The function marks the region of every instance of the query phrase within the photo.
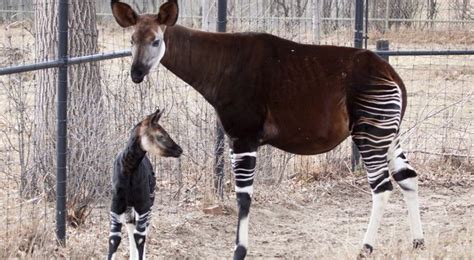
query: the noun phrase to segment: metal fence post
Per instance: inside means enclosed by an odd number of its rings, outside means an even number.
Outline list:
[[[354,47],[357,48],[362,48],[363,46],[363,28],[364,6],[364,1],[362,0],[356,0],[355,13],[355,28],[354,43]]]
[[[362,48],[363,46],[363,20],[364,0],[356,0],[355,13],[355,26],[354,43],[354,47],[357,48]],[[353,141],[352,144],[352,148],[351,167],[352,171],[354,171],[360,160],[360,154],[357,147]]]
[[[60,0],[58,7],[59,18],[58,21],[58,59],[63,61],[62,65],[59,66],[58,74],[57,93],[57,144],[56,181],[56,233],[58,241],[62,246],[66,246],[66,189],[67,167],[67,108],[68,70],[67,66],[68,54],[68,0]]]
[[[389,28],[389,1],[391,0],[386,0],[385,12],[384,27],[384,33],[388,32]]]
[[[214,187],[216,192],[221,199],[223,198],[224,168],[224,160],[223,156],[224,150],[224,134],[223,130],[218,122],[216,125],[216,133],[215,156],[215,174]],[[218,0],[218,7],[217,28],[216,28],[218,32],[226,32],[227,16],[227,0]]]
[[[376,43],[376,50],[379,51],[389,51],[389,41],[387,40],[378,40]],[[381,54],[379,54],[379,56],[388,62],[389,62],[389,55]]]
[[[364,48],[367,49],[368,42],[369,36],[368,38],[368,33],[369,15],[369,0],[366,0],[365,3],[365,25],[364,34],[365,34],[363,38],[364,38]]]

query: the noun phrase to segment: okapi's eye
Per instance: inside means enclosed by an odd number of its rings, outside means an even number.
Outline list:
[[[131,45],[135,45],[134,44],[133,38],[130,42]]]
[[[152,44],[153,47],[158,47],[160,44],[160,40],[155,40]]]

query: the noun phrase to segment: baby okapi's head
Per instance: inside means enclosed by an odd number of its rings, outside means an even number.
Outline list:
[[[155,112],[147,116],[144,120],[139,123],[136,130],[139,137],[139,141],[142,149],[147,152],[157,155],[167,157],[179,157],[183,151],[181,147],[175,143],[173,139],[169,135],[163,127],[158,123],[161,116],[163,112],[158,109]]]

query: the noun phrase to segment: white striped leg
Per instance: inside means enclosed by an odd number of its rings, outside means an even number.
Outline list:
[[[111,211],[110,214],[110,225],[109,244],[108,255],[107,259],[111,260],[115,259],[116,252],[118,248],[121,241],[121,232],[122,224],[121,217],[120,215],[116,213]]]
[[[399,130],[402,106],[402,100],[400,88],[393,82],[385,82],[385,84],[367,86],[367,88],[356,95],[354,105],[355,113],[358,117],[353,126],[352,133],[353,140],[359,149],[362,158],[367,172],[369,184],[372,190],[372,209],[369,224],[363,241],[364,246],[359,257],[364,257],[368,255],[372,252],[378,229],[382,220],[384,210],[389,199],[393,187],[390,181],[388,162],[388,151]]]
[[[135,242],[134,233],[135,227],[136,225],[132,223],[127,223],[126,225],[128,233],[129,243],[130,259],[135,260],[139,259],[138,258],[138,250]]]
[[[373,193],[372,198],[373,202],[372,203],[372,207],[371,214],[368,226],[363,242],[364,246],[372,250],[372,248],[375,243],[377,232],[379,227],[382,220],[383,214],[391,194],[391,190],[389,190],[379,193]]]
[[[135,229],[133,232],[134,239],[138,253],[138,259],[143,260],[141,259],[145,259],[145,246],[147,229],[149,222],[151,214],[151,210],[149,210],[144,213],[140,215],[137,212],[137,220],[136,224]]]
[[[371,214],[367,230],[363,242],[363,248],[359,256],[364,257],[369,255],[372,253],[379,227],[382,220],[383,214],[390,196],[391,192],[393,189],[390,179],[388,167],[388,163],[386,159],[388,148],[374,148],[373,145],[378,141],[374,138],[359,138],[359,136],[352,136],[358,146],[367,172],[369,184],[372,190],[372,207]]]
[[[247,253],[248,247],[249,212],[251,203],[251,198],[253,191],[253,183],[256,161],[256,152],[233,153],[231,149],[231,154],[232,166],[236,183],[235,189],[237,198],[238,208],[238,220],[236,240],[236,247],[234,253],[234,259],[244,259]]]
[[[400,146],[397,138],[393,146],[389,151],[389,168],[394,180],[400,185],[408,211],[408,216],[410,228],[413,239],[413,248],[424,248],[424,241],[419,208],[418,189],[418,179],[415,170],[411,167]]]

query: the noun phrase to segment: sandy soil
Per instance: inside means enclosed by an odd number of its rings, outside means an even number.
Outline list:
[[[302,258],[311,259],[354,259],[359,250],[368,220],[371,203],[371,197],[363,183],[350,184],[342,180],[327,186],[317,183],[291,188],[292,192],[283,188],[258,186],[251,212],[250,235],[250,248],[248,259]],[[474,255],[474,190],[471,177],[457,182],[450,180],[424,181],[420,182],[421,209],[427,248],[422,251],[412,251],[406,209],[400,192],[397,188],[391,198],[379,234],[379,239],[375,246],[374,259],[435,259],[456,258],[471,259]],[[233,198],[225,198],[223,214],[216,215],[204,214],[201,207],[194,202],[182,204],[174,210],[163,206],[155,205],[152,226],[147,242],[148,255],[152,258],[230,259],[232,255],[236,218],[235,203]],[[86,256],[102,258],[106,251],[107,235],[107,225],[105,215],[103,211],[101,220],[103,229],[97,231],[98,223],[94,221],[79,229],[70,229],[68,248],[56,251],[55,255],[75,257]],[[128,257],[128,240],[125,234],[123,242],[119,250],[119,259]]]

